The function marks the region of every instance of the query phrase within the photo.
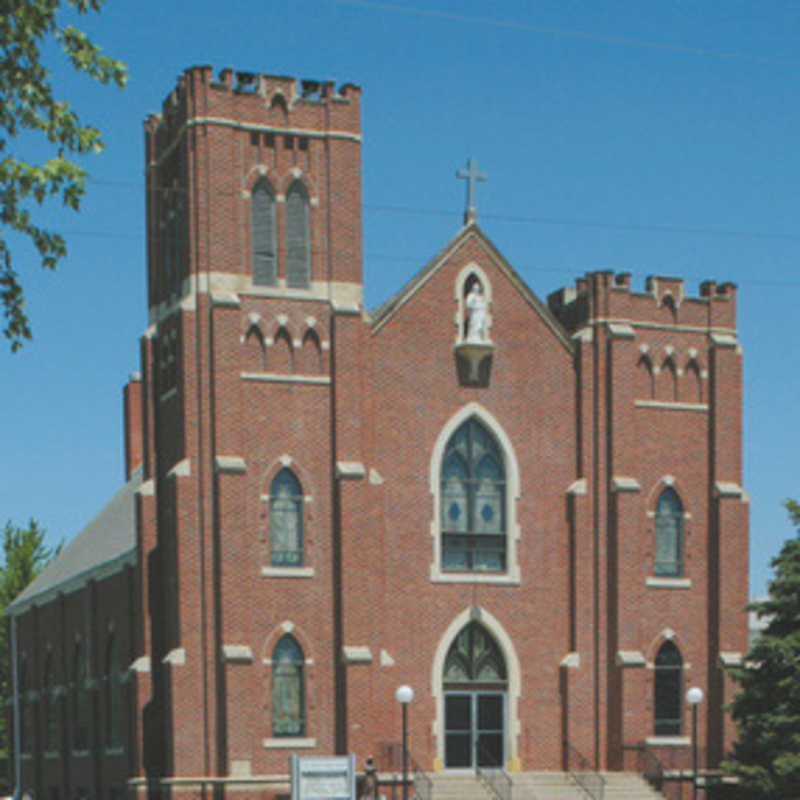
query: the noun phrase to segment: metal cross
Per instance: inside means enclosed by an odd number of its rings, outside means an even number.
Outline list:
[[[464,224],[466,225],[476,221],[477,217],[477,208],[475,204],[475,184],[480,181],[482,182],[487,180],[487,174],[478,170],[477,163],[474,158],[470,156],[468,160],[466,169],[459,169],[456,174],[457,178],[467,180],[467,206],[464,217]]]

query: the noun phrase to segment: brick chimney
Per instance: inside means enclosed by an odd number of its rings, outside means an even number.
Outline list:
[[[129,380],[123,390],[125,457],[125,473],[126,481],[130,480],[132,472],[142,464],[143,457],[142,420],[142,384],[140,372],[132,372]]]

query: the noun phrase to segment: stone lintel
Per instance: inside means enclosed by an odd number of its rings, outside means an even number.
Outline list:
[[[224,456],[220,455],[215,457],[215,468],[217,473],[238,474],[244,474],[246,471],[246,464],[243,457],[235,456]]]
[[[612,338],[621,339],[631,339],[635,338],[635,332],[632,326],[626,323],[621,323],[609,322],[607,325],[609,334]]]
[[[240,298],[235,292],[218,290],[212,290],[210,295],[212,306],[217,307],[239,308],[241,304]]]
[[[717,481],[715,485],[715,494],[719,497],[728,497],[741,498],[743,494],[743,490],[741,486],[735,482],[721,481]]]
[[[738,341],[735,335],[724,333],[711,333],[710,337],[713,346],[720,348],[734,348],[738,345]]]
[[[644,656],[640,651],[626,650],[619,650],[616,654],[615,661],[618,667],[644,667],[646,664],[646,660]]]
[[[227,663],[233,663],[248,664],[253,663],[253,654],[251,648],[246,645],[222,645],[222,660]]]
[[[366,474],[366,470],[363,464],[357,461],[336,461],[336,473],[338,478],[355,479],[359,479],[364,478]]]
[[[639,483],[634,477],[621,476],[612,476],[611,481],[611,490],[613,493],[634,492],[638,492],[642,489]]]
[[[369,646],[350,646],[344,645],[342,648],[342,659],[344,664],[360,664],[372,662],[372,655]]]
[[[744,662],[743,653],[731,651],[721,651],[719,654],[719,663],[721,667],[726,668],[741,667]]]

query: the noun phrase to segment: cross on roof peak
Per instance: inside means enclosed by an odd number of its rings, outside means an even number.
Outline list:
[[[483,182],[487,180],[487,174],[478,170],[477,162],[471,155],[468,159],[466,169],[459,169],[456,174],[457,178],[462,179],[467,181],[467,204],[464,216],[464,224],[467,225],[477,220],[477,208],[475,202],[475,186],[477,182]]]

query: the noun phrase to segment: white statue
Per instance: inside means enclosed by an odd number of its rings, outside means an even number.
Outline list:
[[[486,303],[480,282],[475,281],[472,286],[466,298],[465,305],[469,312],[466,341],[469,342],[482,342],[487,340],[486,329]]]

